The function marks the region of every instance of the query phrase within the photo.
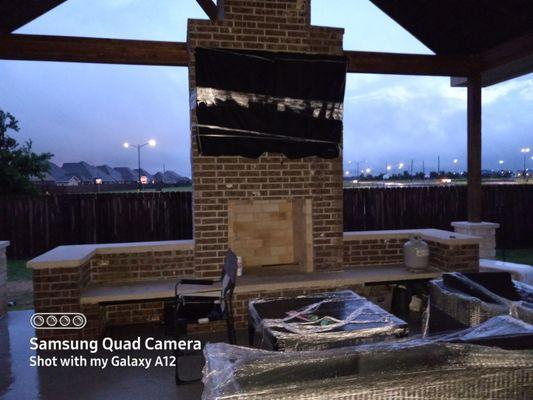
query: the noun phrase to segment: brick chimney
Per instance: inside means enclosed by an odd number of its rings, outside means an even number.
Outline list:
[[[219,275],[225,252],[230,247],[243,257],[246,274],[258,271],[268,271],[265,266],[287,266],[286,272],[305,271],[328,271],[342,269],[342,253],[343,233],[342,208],[343,184],[342,158],[328,159],[313,157],[289,159],[279,154],[265,154],[258,159],[229,156],[216,157],[199,155],[194,135],[196,119],[195,111],[191,110],[192,141],[191,158],[192,163],[195,258],[195,272],[197,276],[215,277]],[[344,29],[310,26],[310,0],[224,0],[224,21],[188,20],[188,44],[190,53],[189,81],[190,89],[195,90],[194,48],[199,47],[240,49],[342,55]]]

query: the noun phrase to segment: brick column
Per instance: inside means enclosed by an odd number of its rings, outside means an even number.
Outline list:
[[[6,248],[11,244],[7,241],[0,241],[0,318],[4,316],[7,312],[7,265]]]
[[[494,259],[496,254],[495,250],[496,246],[496,241],[495,237],[496,233],[496,229],[500,227],[499,223],[483,222],[476,223],[464,221],[451,222],[451,224],[454,228],[455,232],[480,237],[481,239],[479,250],[479,258],[490,259]]]
[[[80,303],[80,296],[83,283],[83,271],[89,267],[87,262],[83,267],[63,268],[33,269],[34,304],[35,312],[42,313],[81,312]],[[44,338],[75,339],[80,338],[81,330],[49,329],[42,329],[36,331],[38,338]]]

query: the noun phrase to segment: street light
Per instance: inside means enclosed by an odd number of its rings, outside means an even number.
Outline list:
[[[503,174],[503,168],[504,160],[499,160],[498,162],[500,166],[500,174],[504,175]]]
[[[525,177],[527,176],[526,167],[526,163],[527,153],[531,152],[530,151],[530,148],[528,147],[520,149],[522,154],[523,152],[523,172]]]
[[[454,165],[454,173],[457,173],[457,165],[459,160],[458,159],[454,159],[453,161]]]
[[[123,147],[127,149],[131,148],[135,148],[137,149],[138,159],[138,186],[139,190],[142,190],[141,177],[141,148],[145,147],[146,146],[155,147],[157,142],[153,139],[149,139],[147,143],[134,145],[127,142],[123,143]]]
[[[399,170],[403,169],[404,165],[404,163],[399,163],[398,169],[401,169]]]

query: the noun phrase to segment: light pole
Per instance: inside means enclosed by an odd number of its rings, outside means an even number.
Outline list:
[[[500,174],[503,175],[503,168],[504,160],[499,160],[499,163],[498,161],[500,168]]]
[[[530,148],[528,147],[520,149],[522,154],[523,154],[523,170],[524,178],[528,179],[527,178],[526,163],[527,155],[530,151]]]
[[[457,173],[457,165],[459,160],[458,159],[454,159],[453,161],[454,165],[454,173]]]
[[[143,144],[141,144],[133,145],[127,142],[123,143],[123,147],[127,149],[130,148],[135,148],[137,149],[138,159],[138,187],[139,191],[142,190],[141,177],[141,148],[145,147],[146,146],[154,147],[156,146],[156,142],[154,139],[150,139],[149,141]]]

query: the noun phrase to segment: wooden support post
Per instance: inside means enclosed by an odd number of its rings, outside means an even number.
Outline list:
[[[481,165],[482,143],[482,96],[481,75],[468,77],[468,87],[467,91],[468,95],[467,103],[468,133],[468,186],[467,190],[468,218],[468,222],[481,222],[482,201],[481,184]]]

